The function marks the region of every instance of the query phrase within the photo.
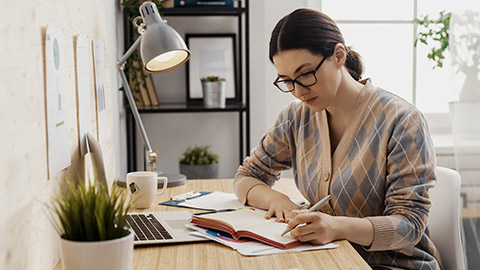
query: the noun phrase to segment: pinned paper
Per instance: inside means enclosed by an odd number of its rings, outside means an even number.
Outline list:
[[[70,165],[70,154],[68,140],[68,133],[65,83],[64,72],[64,67],[62,33],[61,29],[56,28],[52,26],[48,26],[46,32],[45,52],[46,68],[46,93],[48,148],[48,162],[49,176],[51,177],[61,170]]]
[[[94,67],[95,73],[96,104],[97,114],[98,134],[98,138],[99,142],[104,140],[110,136],[109,124],[107,118],[106,93],[104,77],[105,68],[104,55],[104,42],[101,40],[94,40],[93,43]]]
[[[83,156],[87,153],[86,140],[86,134],[91,131],[90,123],[91,119],[91,109],[90,105],[91,95],[92,92],[90,88],[90,77],[88,61],[89,57],[88,55],[89,50],[88,41],[85,36],[80,35],[77,37],[76,48],[77,89],[78,93],[78,116],[80,144],[81,155]]]

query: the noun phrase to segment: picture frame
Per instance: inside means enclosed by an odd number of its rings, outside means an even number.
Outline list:
[[[191,52],[190,60],[186,64],[186,91],[187,103],[201,103],[203,98],[202,88],[200,79],[211,75],[225,78],[226,82],[226,98],[227,104],[241,101],[241,90],[239,86],[240,76],[238,72],[238,53],[236,50],[236,33],[224,33],[220,34],[216,34],[186,34],[185,39],[187,46]]]

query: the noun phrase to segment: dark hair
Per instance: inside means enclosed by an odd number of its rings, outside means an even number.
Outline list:
[[[341,32],[336,24],[332,19],[322,12],[311,9],[298,9],[284,17],[277,23],[271,35],[269,57],[273,64],[273,56],[282,51],[293,49],[306,49],[315,54],[320,54],[324,56],[329,56],[333,55],[336,44],[341,43],[346,47],[347,55],[345,65],[351,76],[357,81],[361,79],[364,69],[360,55],[349,47],[346,46]]]

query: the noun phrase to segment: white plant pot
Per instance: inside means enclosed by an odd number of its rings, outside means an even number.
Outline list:
[[[61,252],[62,268],[65,270],[89,270],[93,269],[112,270],[130,270],[132,266],[133,254],[133,246],[134,236],[131,231],[127,236],[118,239],[102,241],[86,242],[82,242],[67,240],[61,238]]]

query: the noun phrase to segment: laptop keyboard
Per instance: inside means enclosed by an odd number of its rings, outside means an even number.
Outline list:
[[[135,234],[134,241],[146,241],[153,240],[172,239],[172,236],[168,233],[164,227],[157,219],[153,214],[143,214],[140,213],[136,214],[128,214],[126,219],[128,224],[133,230]]]

